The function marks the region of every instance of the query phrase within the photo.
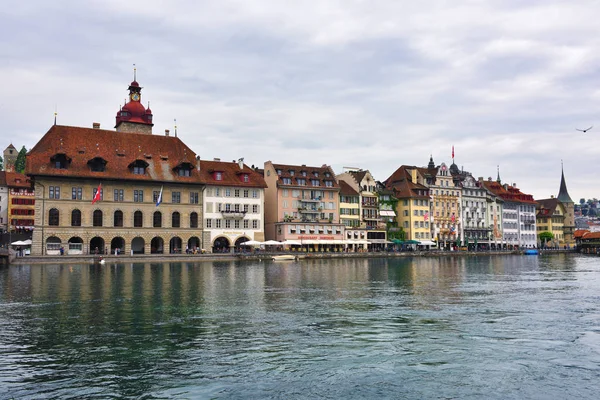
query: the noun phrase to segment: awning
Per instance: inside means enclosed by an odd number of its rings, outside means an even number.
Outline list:
[[[421,241],[420,240],[419,245],[428,246],[435,246],[436,244],[435,242],[431,241],[430,241],[424,240],[426,241]]]
[[[395,217],[396,215],[394,211],[388,210],[380,210],[380,216],[384,216]]]
[[[370,243],[377,244],[384,244],[389,243],[384,239],[369,239]]]

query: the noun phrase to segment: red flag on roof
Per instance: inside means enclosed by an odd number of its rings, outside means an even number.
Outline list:
[[[101,183],[100,183],[92,200],[92,204],[91,202],[92,206],[93,204],[101,199]]]
[[[452,146],[452,159],[454,159],[454,146]]]

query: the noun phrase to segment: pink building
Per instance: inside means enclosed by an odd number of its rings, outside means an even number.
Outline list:
[[[343,234],[343,227],[339,219],[339,195],[340,187],[330,166],[312,167],[304,165],[299,166],[278,164],[267,161],[264,165],[264,177],[267,184],[265,191],[265,235],[268,240],[284,241],[289,240],[300,242],[302,246],[308,246],[315,250],[342,248]]]

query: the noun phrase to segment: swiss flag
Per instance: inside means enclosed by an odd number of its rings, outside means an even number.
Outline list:
[[[100,183],[97,189],[96,193],[93,198],[91,203],[93,206],[93,204],[101,199],[101,183]]]

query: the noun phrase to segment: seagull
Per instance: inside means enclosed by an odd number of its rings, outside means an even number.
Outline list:
[[[586,129],[578,129],[576,128],[577,131],[581,131],[581,132],[585,133],[593,128],[593,125],[588,128]]]

